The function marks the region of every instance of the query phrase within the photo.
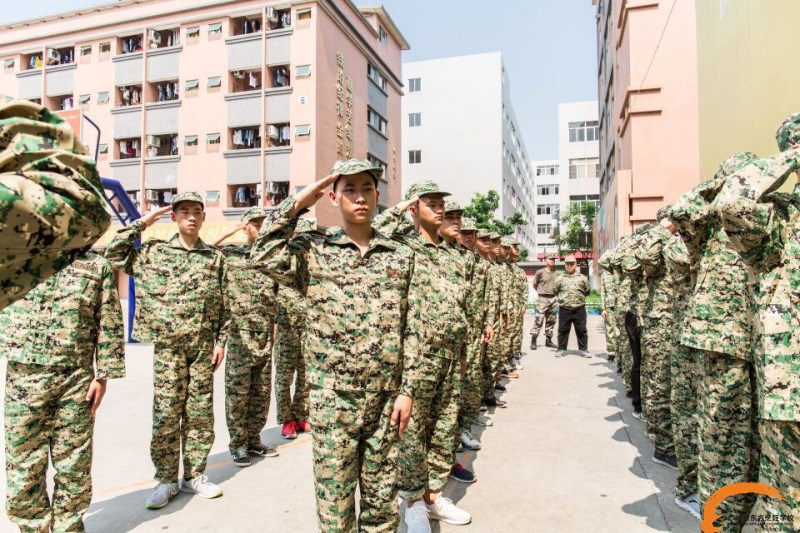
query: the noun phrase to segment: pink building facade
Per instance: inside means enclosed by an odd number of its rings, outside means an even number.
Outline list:
[[[327,173],[338,158],[368,158],[386,168],[379,186],[383,207],[400,201],[400,168],[396,159],[400,146],[401,51],[409,46],[383,7],[358,8],[349,0],[262,1],[200,0],[127,0],[91,9],[13,24],[0,28],[0,93],[36,101],[52,109],[78,109],[101,128],[100,139],[85,119],[82,123],[82,138],[93,150],[99,141],[98,162],[102,176],[118,179],[143,211],[166,204],[175,192],[193,190],[206,197],[208,221],[238,220],[240,213],[253,205],[274,205]],[[338,217],[326,201],[321,201],[315,213],[321,226],[336,225]]]

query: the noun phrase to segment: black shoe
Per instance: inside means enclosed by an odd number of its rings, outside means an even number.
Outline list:
[[[484,399],[484,403],[488,406],[493,407],[506,407],[507,402],[498,399],[494,397]]]
[[[552,341],[550,337],[548,337],[546,338],[545,347],[552,348],[557,348],[557,347]]]
[[[530,349],[532,350],[536,350],[537,348],[537,338],[533,337],[531,339]]]
[[[622,369],[619,365],[616,370],[616,373],[619,375],[623,374],[622,373]]]
[[[246,449],[243,447],[236,449],[232,455],[233,459],[233,464],[238,467],[247,467],[251,466],[251,461]]]
[[[504,392],[507,390],[505,386],[501,385],[500,383],[496,383],[494,389],[497,391]]]
[[[613,355],[608,355],[608,361],[610,362],[614,362],[615,360],[615,355],[611,354]]]
[[[632,398],[632,391],[626,391],[626,397],[628,398]]]
[[[676,470],[678,469],[676,457],[673,455],[667,455],[659,452],[655,452],[652,458],[653,462]]]

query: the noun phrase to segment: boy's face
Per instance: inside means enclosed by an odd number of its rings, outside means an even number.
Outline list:
[[[491,252],[498,257],[502,257],[502,247],[501,247],[499,239],[497,240],[492,240],[492,245]]]
[[[503,259],[507,259],[510,255],[510,248],[505,246],[501,246],[500,250],[501,256]]]
[[[518,259],[519,255],[519,250],[517,247],[513,246],[510,249],[510,257],[513,259]]]
[[[485,255],[489,254],[491,251],[492,245],[491,241],[489,237],[483,237],[476,240],[476,248],[480,254]]]
[[[469,249],[473,249],[476,247],[477,237],[477,231],[462,231],[459,235],[459,242],[464,246]]]
[[[376,208],[379,197],[379,193],[371,174],[363,172],[357,174],[340,176],[339,180],[334,191],[329,192],[329,198],[333,205],[338,207],[343,220],[353,224],[371,224],[372,218]]]
[[[462,223],[462,213],[459,211],[444,212],[443,222],[439,229],[439,234],[448,239],[453,239],[457,237],[461,229]]]
[[[444,195],[438,194],[432,194],[421,197],[410,209],[413,218],[419,221],[420,225],[430,228],[439,228],[443,222],[444,216]]]
[[[567,262],[563,265],[565,266],[565,271],[569,274],[573,274],[576,270],[576,262]]]
[[[262,226],[264,218],[257,218],[249,220],[244,226],[243,229],[248,239],[248,243],[252,244],[254,242],[258,235]]]
[[[175,206],[171,214],[171,220],[177,223],[179,233],[186,235],[197,236],[201,228],[205,219],[205,213],[202,204],[196,202],[184,201]]]

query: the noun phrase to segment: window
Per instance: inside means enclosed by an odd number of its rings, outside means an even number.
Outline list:
[[[67,47],[69,48],[53,49],[48,49],[46,60],[48,66],[74,63],[74,59],[75,51],[74,47]]]
[[[12,72],[14,69],[15,64],[15,60],[13,59],[5,59],[4,62],[4,71],[7,72]]]
[[[221,134],[219,133],[211,133],[206,135],[206,144],[212,145],[219,144],[220,144]]]
[[[90,45],[86,45],[81,47],[81,50],[80,55],[83,56],[90,56],[92,52],[92,46]]]
[[[233,150],[260,148],[262,140],[260,127],[256,126],[241,128],[237,128],[229,130],[231,135],[230,139],[231,141],[230,145]]]
[[[311,132],[311,127],[310,123],[305,125],[300,125],[296,126],[295,131],[295,135],[298,136],[309,136]]]
[[[219,206],[220,195],[220,191],[207,191],[205,195],[205,203],[206,207],[215,207]]]
[[[296,15],[297,13],[297,19],[300,20],[310,20],[311,18],[311,9],[304,9],[302,10],[297,10]]]
[[[380,179],[386,179],[386,163],[385,163],[373,155],[368,153],[367,156],[367,160],[374,166],[379,166],[383,169],[383,173]]]
[[[419,113],[410,113],[409,116],[409,127],[416,127],[421,126],[421,113],[417,112]]]
[[[388,42],[388,36],[386,32],[383,28],[379,26],[379,40],[384,47],[386,47]]]
[[[199,41],[200,27],[189,27],[186,31],[187,44],[194,44]]]
[[[230,72],[230,88],[233,93],[249,91],[260,89],[262,84],[262,74],[261,70],[253,69],[255,70],[238,70]]]
[[[386,134],[386,126],[387,124],[385,120],[371,108],[368,107],[368,122],[370,126],[377,130],[384,135]]]
[[[282,29],[291,27],[291,13],[289,9],[277,9],[271,6],[265,7],[265,17],[270,30]]]
[[[559,204],[538,204],[537,207],[537,215],[553,215],[558,213],[559,208]]]
[[[368,77],[385,92],[387,89],[387,83],[385,79],[379,70],[370,63],[368,63]]]
[[[409,79],[409,92],[417,92],[421,91],[421,78],[413,78]]]
[[[209,77],[207,81],[207,87],[212,88],[220,87],[221,85],[221,78],[220,76],[216,76],[214,77]]]
[[[569,142],[587,142],[599,140],[598,129],[598,121],[590,121],[588,122],[571,122],[568,124],[569,130]]]
[[[101,154],[106,154],[108,151],[108,144],[104,143],[98,145],[98,152]]]
[[[142,85],[131,85],[129,86],[124,86],[118,87],[118,96],[117,105],[120,107],[135,105],[140,105],[142,102]]]
[[[168,134],[164,135],[146,135],[146,153],[148,158],[174,155],[178,155],[178,138],[177,134]]]
[[[97,102],[100,103],[107,103],[109,100],[109,92],[107,91],[97,92]]]
[[[581,207],[585,204],[592,203],[597,210],[599,206],[599,195],[570,195],[570,203],[575,204]]]
[[[250,15],[239,17],[232,19],[232,32],[234,36],[250,34],[260,33],[262,29],[261,24],[261,14],[253,14],[255,15]]]
[[[87,95],[79,95],[78,100],[79,105],[85,105],[89,103],[90,99],[90,95],[86,94]]]
[[[291,146],[290,128],[288,123],[274,123],[267,125],[267,136],[268,146],[272,147]]]
[[[300,65],[295,67],[295,77],[305,77],[310,76],[311,72],[311,65]]]
[[[199,80],[195,79],[193,80],[187,80],[185,84],[185,88],[187,92],[192,91],[198,89],[199,85]]]
[[[104,43],[100,43],[99,48],[99,53],[101,54],[106,53],[110,53],[111,46],[111,42],[106,42]]]
[[[197,146],[198,144],[198,136],[196,135],[186,135],[184,139],[184,144],[187,146]]]
[[[210,37],[212,36],[217,37],[221,36],[222,32],[222,23],[214,23],[208,25],[208,33]]]
[[[538,235],[547,235],[549,236],[552,232],[552,225],[550,224],[537,224],[536,230]]]
[[[284,87],[290,86],[290,70],[289,65],[277,65],[268,67],[268,76],[273,88]]]
[[[537,194],[541,196],[551,195],[555,195],[559,194],[559,185],[555,184],[551,184],[549,185],[537,185]]]
[[[136,34],[125,37],[118,39],[119,47],[119,53],[121,54],[138,53],[143,51],[142,40],[142,34]]]
[[[536,167],[536,175],[539,176],[557,175],[558,173],[559,165],[544,165]]]
[[[146,101],[151,102],[175,101],[180,99],[179,88],[179,82],[177,81],[171,81],[155,83],[152,82],[148,84],[150,93],[149,97]]]
[[[417,164],[421,163],[421,150],[410,150],[409,153],[409,164]]]
[[[569,179],[574,179],[595,178],[599,177],[599,159],[595,158],[588,158],[584,159],[569,159]]]

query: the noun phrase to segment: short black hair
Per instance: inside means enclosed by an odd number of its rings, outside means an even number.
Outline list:
[[[378,178],[371,173],[367,171],[362,171],[355,174],[347,174],[346,176],[350,175],[367,174],[371,177],[375,186],[377,191],[378,185]],[[343,175],[339,175],[332,185],[332,190],[335,192],[339,182]]]

